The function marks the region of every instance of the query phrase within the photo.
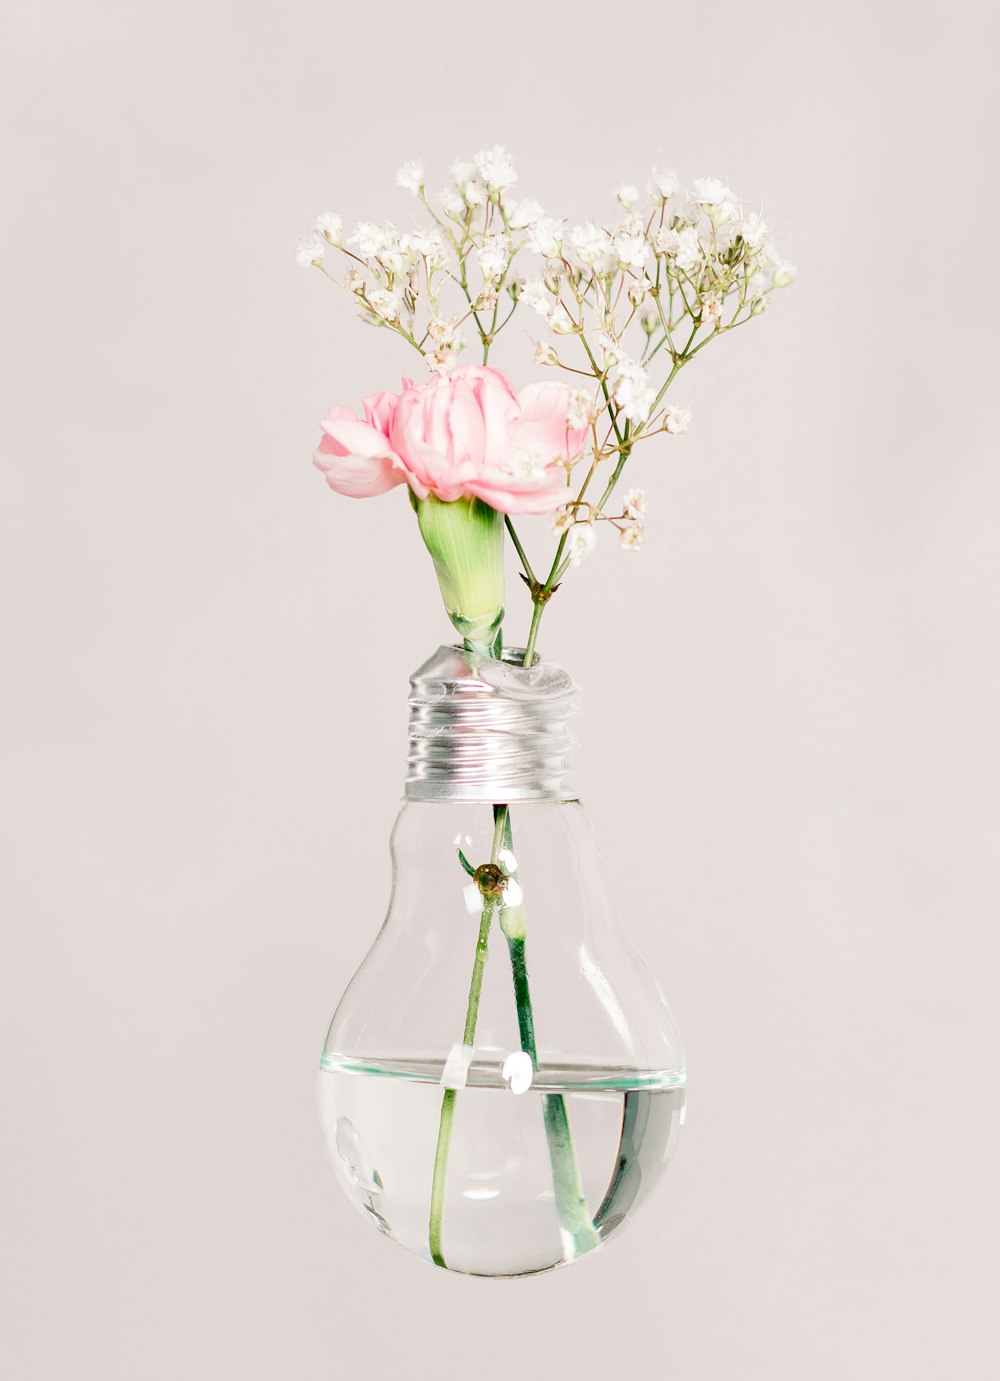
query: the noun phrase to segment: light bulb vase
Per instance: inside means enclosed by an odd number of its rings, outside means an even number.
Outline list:
[[[319,1089],[321,1123],[335,1169],[352,1202],[388,1237],[439,1267],[475,1275],[516,1276],[541,1272],[581,1258],[604,1244],[640,1205],[672,1154],[684,1107],[686,1076],[680,1038],[660,989],[627,938],[615,913],[589,821],[567,781],[577,689],[562,669],[541,661],[526,669],[516,648],[497,660],[443,647],[411,678],[409,755],[405,799],[392,834],[393,884],[387,919],[333,1014],[322,1056]]]

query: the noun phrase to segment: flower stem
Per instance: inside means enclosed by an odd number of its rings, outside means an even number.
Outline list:
[[[575,1257],[597,1246],[600,1239],[588,1211],[563,1094],[544,1094],[543,1099],[544,1124],[552,1173],[556,1215],[565,1240],[569,1243],[567,1254]],[[521,1049],[530,1056],[534,1070],[538,1067],[534,1019],[527,969],[525,938],[522,934],[507,936],[513,980]],[[514,851],[509,807],[506,812],[504,841],[507,850]]]
[[[442,1250],[442,1223],[448,1159],[454,1118],[456,1089],[446,1088],[443,1095],[433,1171],[428,1236],[431,1257],[436,1265],[444,1267],[446,1263]],[[497,902],[493,894],[484,897],[468,999],[463,1041],[467,1047],[474,1044],[491,925]],[[503,843],[508,817],[508,806],[500,805],[495,808],[495,822],[490,861],[495,866]]]
[[[580,1255],[598,1245],[599,1237],[588,1211],[563,1094],[545,1094],[543,1101],[544,1123],[552,1171],[556,1213],[562,1231],[572,1243],[572,1256]],[[537,1056],[533,1015],[526,964],[524,938],[509,938],[508,942],[514,985],[521,1045],[537,1070]]]
[[[535,600],[528,638],[523,659],[523,666],[530,667],[533,663],[535,656],[535,649],[539,627],[545,607],[545,600]]]

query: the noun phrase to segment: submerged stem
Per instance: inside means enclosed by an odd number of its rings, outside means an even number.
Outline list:
[[[564,1098],[562,1094],[544,1094],[543,1099],[544,1124],[552,1172],[555,1207],[567,1254],[575,1257],[595,1247],[600,1240],[587,1206]],[[507,936],[513,980],[521,1049],[530,1056],[534,1070],[538,1067],[534,1019],[527,969],[525,939],[523,935]],[[505,844],[509,850],[514,846],[508,808],[505,831]]]
[[[428,1236],[431,1257],[435,1264],[444,1267],[446,1263],[442,1251],[442,1223],[448,1159],[454,1118],[456,1089],[446,1088],[443,1095],[433,1171]],[[497,902],[496,896],[484,896],[468,1000],[463,1040],[466,1047],[474,1044],[491,925]],[[508,806],[502,805],[495,808],[495,822],[490,863],[496,865],[507,827]]]

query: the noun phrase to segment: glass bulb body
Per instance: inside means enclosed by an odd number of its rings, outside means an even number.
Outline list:
[[[673,1152],[684,1106],[685,1072],[680,1040],[661,991],[625,935],[614,909],[592,831],[580,801],[571,798],[492,801],[443,799],[407,799],[391,833],[393,883],[387,919],[333,1014],[321,1060],[319,1103],[324,1136],[338,1177],[352,1201],[383,1233],[419,1256],[455,1271],[493,1276],[531,1275],[569,1262],[602,1245],[640,1206]],[[516,796],[516,782],[507,779],[503,794]]]

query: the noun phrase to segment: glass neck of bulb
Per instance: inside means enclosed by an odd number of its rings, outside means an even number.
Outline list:
[[[568,786],[568,761],[575,744],[569,726],[576,709],[577,687],[563,669],[545,661],[523,667],[523,649],[508,648],[497,661],[454,647],[442,647],[411,676],[408,762],[405,795],[408,800],[501,803],[575,800],[577,794]]]

